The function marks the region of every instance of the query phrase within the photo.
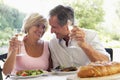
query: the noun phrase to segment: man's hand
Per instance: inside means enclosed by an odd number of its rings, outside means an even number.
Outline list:
[[[82,28],[74,27],[71,31],[71,35],[70,35],[72,39],[75,39],[80,47],[85,43],[85,34],[84,30],[80,29]]]

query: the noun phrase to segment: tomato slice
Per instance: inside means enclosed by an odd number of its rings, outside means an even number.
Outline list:
[[[25,72],[24,72],[20,75],[23,76],[27,76],[29,75]]]

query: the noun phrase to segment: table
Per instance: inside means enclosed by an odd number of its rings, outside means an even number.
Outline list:
[[[39,76],[31,78],[21,79],[11,79],[9,78],[4,80],[120,80],[120,73],[112,75],[100,77],[96,77],[86,78],[78,78],[76,74],[77,73],[67,74],[51,74],[50,72],[50,74],[42,76]]]
[[[81,79],[74,77],[77,75],[75,74],[71,74],[67,75],[51,75],[39,77],[33,78],[19,79],[11,79],[9,78],[4,80],[120,80],[120,74],[118,74],[115,76],[113,75],[104,77],[94,78],[96,77],[92,78],[87,78],[83,79],[82,77]]]

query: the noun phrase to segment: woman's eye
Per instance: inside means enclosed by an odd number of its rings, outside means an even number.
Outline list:
[[[45,25],[43,24],[37,24],[39,25],[35,25],[39,28],[40,27],[44,29],[45,27]]]

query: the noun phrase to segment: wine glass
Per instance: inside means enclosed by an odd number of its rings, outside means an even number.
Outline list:
[[[16,34],[18,39],[20,42],[19,48],[19,52],[18,52],[17,56],[23,56],[24,54],[22,51],[23,40],[26,34],[21,31]]]
[[[69,25],[68,27],[70,32],[69,33],[69,37],[70,37],[69,41],[68,48],[78,48],[79,47],[77,42],[73,37],[72,39],[70,35],[73,33],[71,31],[72,29],[78,27],[74,25]]]

